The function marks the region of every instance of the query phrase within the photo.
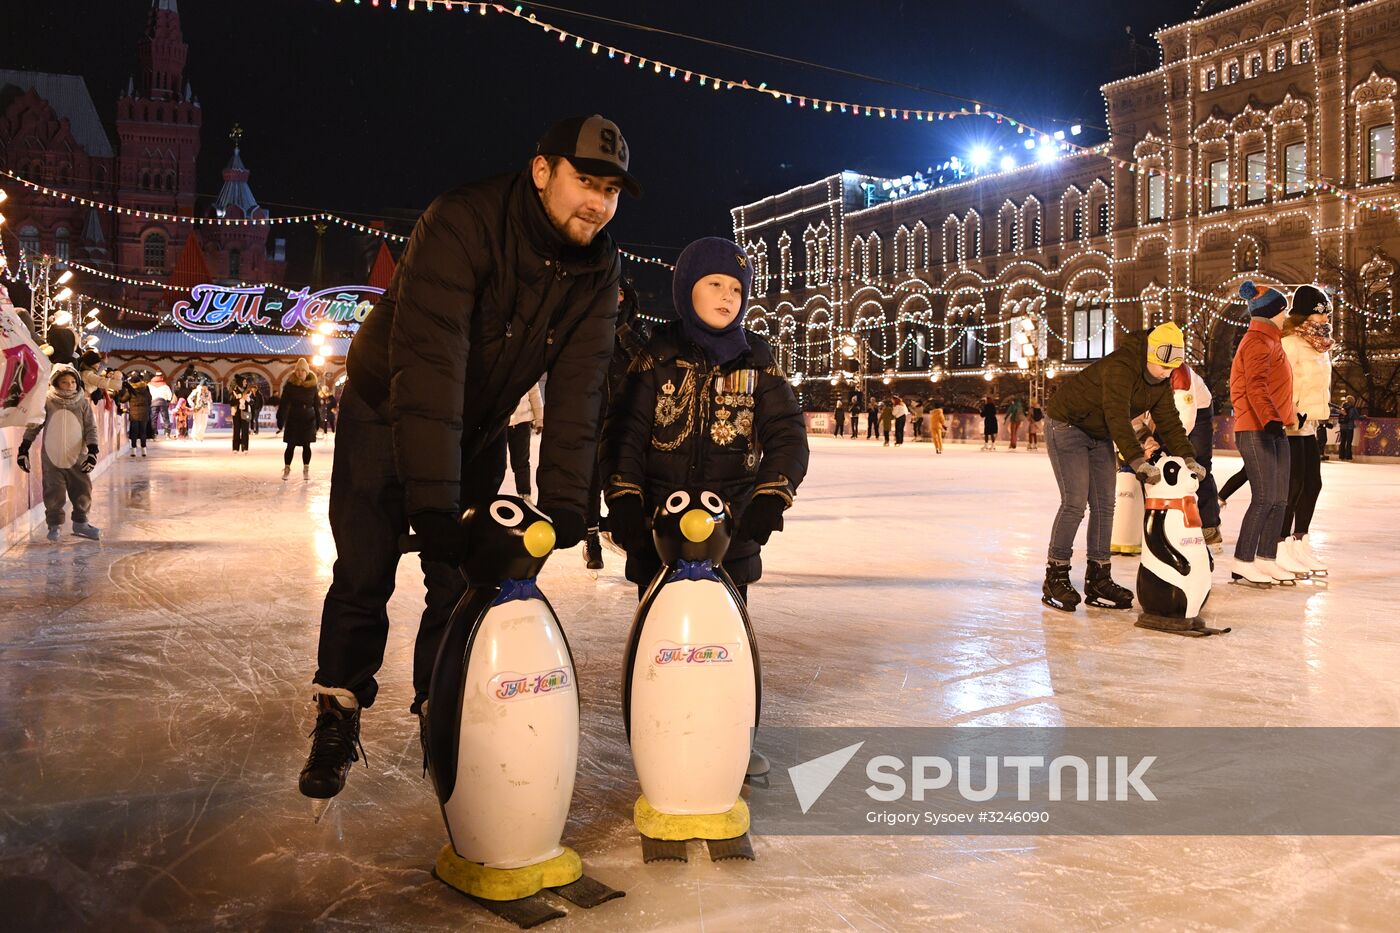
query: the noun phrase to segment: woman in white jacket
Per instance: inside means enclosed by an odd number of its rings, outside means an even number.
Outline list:
[[[1330,296],[1316,285],[1303,285],[1294,291],[1289,314],[1282,328],[1282,345],[1291,366],[1296,421],[1287,427],[1291,457],[1289,496],[1283,523],[1283,538],[1278,552],[1280,566],[1293,572],[1326,575],[1328,569],[1311,548],[1309,527],[1321,489],[1321,454],[1317,434],[1318,425],[1329,419],[1332,375],[1331,349]]]
[[[531,435],[541,433],[543,429],[544,407],[540,389],[537,383],[519,401],[507,427],[507,443],[511,468],[514,475],[517,495],[530,500],[532,493],[530,451]]]

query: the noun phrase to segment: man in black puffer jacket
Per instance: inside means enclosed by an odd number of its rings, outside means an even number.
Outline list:
[[[456,520],[465,506],[497,492],[505,474],[506,424],[519,398],[547,372],[545,428],[538,471],[539,507],[553,520],[558,548],[572,548],[582,538],[604,380],[614,341],[620,261],[613,239],[601,231],[614,215],[621,189],[637,197],[641,190],[628,171],[628,148],[616,125],[598,115],[559,121],[543,136],[526,171],[464,186],[435,199],[418,222],[390,286],[354,337],[347,361],[349,380],[341,401],[329,515],[339,554],[323,609],[314,692],[318,713],[311,752],[299,782],[303,795],[329,798],[341,791],[358,746],[359,712],[375,699],[388,629],[387,603],[394,589],[399,537],[411,526],[419,538],[427,595],[414,653],[414,712],[420,712],[444,626],[465,587],[457,568],[464,555]]]

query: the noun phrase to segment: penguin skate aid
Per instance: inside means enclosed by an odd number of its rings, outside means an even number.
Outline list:
[[[559,619],[535,581],[555,545],[555,532],[548,516],[522,497],[500,495],[468,509],[460,521],[466,557],[460,569],[470,585],[452,613],[439,648],[422,717],[425,758],[450,839],[436,860],[435,876],[497,915],[525,927],[566,915],[550,899],[551,894],[588,909],[623,894],[585,875],[579,854],[560,843],[573,792],[579,745],[579,694],[571,651]],[[416,548],[415,538],[406,535],[400,545],[406,551]]]
[[[1132,608],[1133,594],[1112,579],[1110,565],[1118,457],[1131,468],[1137,481],[1148,483],[1160,480],[1160,469],[1150,462],[1132,420],[1149,413],[1164,452],[1180,459],[1191,474],[1200,479],[1207,471],[1194,460],[1194,449],[1179,414],[1171,377],[1184,363],[1184,335],[1178,326],[1168,322],[1153,329],[1129,333],[1111,353],[1064,381],[1046,409],[1046,447],[1062,498],[1052,528],[1042,599],[1043,604],[1064,612],[1074,612],[1082,598],[1069,579],[1074,540],[1085,513],[1089,512],[1084,600],[1090,607],[1123,610]]]
[[[1142,559],[1137,574],[1137,597],[1142,610],[1136,623],[1138,627],[1196,637],[1228,633],[1230,628],[1219,629],[1208,627],[1199,615],[1210,595],[1213,560],[1206,542],[1195,495],[1199,481],[1187,467],[1183,458],[1159,456],[1153,460],[1159,471],[1159,478],[1145,486]]]
[[[749,810],[741,794],[749,761],[752,734],[758,723],[761,688],[759,655],[746,603],[722,564],[733,533],[733,517],[727,502],[711,488],[693,487],[673,491],[656,509],[651,519],[652,537],[662,565],[643,594],[629,635],[623,673],[623,713],[632,755],[642,793],[634,806],[634,822],[641,836],[644,861],[687,859],[687,840],[704,839],[712,860],[754,857],[748,834]]]

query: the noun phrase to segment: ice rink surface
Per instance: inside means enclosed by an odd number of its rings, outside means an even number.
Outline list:
[[[331,443],[319,443],[311,481],[280,479],[280,446],[264,434],[248,456],[230,454],[227,438],[154,444],[149,461],[121,459],[97,481],[92,520],[105,530],[101,545],[66,536],[52,545],[39,534],[0,557],[0,889],[5,929],[509,930],[429,874],[445,834],[421,761],[408,672],[422,588],[416,560],[402,564],[380,696],[362,723],[368,758],[318,825],[295,787],[313,717],[309,697],[320,609],[335,553],[326,519]],[[932,446],[814,438],[811,471],[782,532],[765,550],[766,576],[750,593],[764,668],[764,721],[781,725],[1400,726],[1400,533],[1400,466],[1326,463],[1313,541],[1333,570],[1327,583],[1262,593],[1230,585],[1222,564],[1205,616],[1233,634],[1197,640],[1134,629],[1132,613],[1045,610],[1038,597],[1056,491],[1045,453]],[[690,862],[643,865],[630,818],[637,791],[619,712],[620,661],[636,595],[614,554],[595,581],[576,550],[555,555],[539,581],[567,627],[581,684],[584,730],[567,844],[580,851],[589,873],[627,897],[548,925],[547,930],[1261,929],[1393,929],[1400,909],[1400,839],[1379,837],[754,837],[757,862],[711,862],[693,845]],[[1227,553],[1248,501],[1246,490],[1224,512]],[[1137,561],[1115,557],[1115,579],[1131,587]],[[1222,481],[1241,461],[1222,456],[1216,466]]]

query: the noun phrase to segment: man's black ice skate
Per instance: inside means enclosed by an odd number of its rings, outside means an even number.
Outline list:
[[[585,543],[585,552],[586,568],[590,570],[599,570],[603,569],[602,549],[599,531],[598,527],[588,528]]]
[[[359,737],[360,709],[354,699],[346,699],[322,693],[317,696],[318,715],[312,734],[312,747],[306,763],[300,774],[299,787],[302,795],[315,799],[328,799],[337,795],[343,788],[352,764],[361,758],[363,750]]]
[[[1052,562],[1047,563],[1042,600],[1045,605],[1064,612],[1073,612],[1081,600],[1080,594],[1073,588],[1069,575],[1069,565]]]
[[[1133,608],[1133,595],[1131,591],[1113,581],[1109,562],[1102,563],[1090,560],[1087,567],[1085,581],[1085,604],[1091,607],[1122,610]]]

